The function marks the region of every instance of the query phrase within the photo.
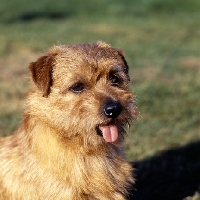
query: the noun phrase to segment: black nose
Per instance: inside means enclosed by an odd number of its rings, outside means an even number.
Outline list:
[[[120,103],[113,101],[114,102],[110,102],[105,105],[104,110],[104,115],[105,113],[106,117],[110,118],[114,118],[113,119],[119,116],[120,112],[121,114],[122,107]]]

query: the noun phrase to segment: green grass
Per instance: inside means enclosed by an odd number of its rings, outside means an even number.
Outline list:
[[[189,144],[196,141],[200,141],[200,77],[200,22],[200,0],[151,0],[131,1],[109,0],[95,1],[90,0],[82,1],[78,0],[38,1],[12,0],[8,1],[2,0],[0,4],[0,71],[0,136],[11,134],[17,127],[21,119],[23,108],[23,101],[29,88],[29,80],[28,63],[34,60],[54,44],[69,44],[102,40],[124,50],[130,68],[131,88],[137,96],[138,107],[140,112],[140,119],[132,125],[126,140],[125,149],[129,160],[144,160],[156,155],[161,151]]]
[[[26,77],[30,75],[27,68],[29,62],[33,61],[39,55],[55,44],[67,44],[83,42],[92,42],[98,40],[102,40],[124,50],[130,67],[132,87],[137,96],[140,115],[140,120],[134,124],[129,135],[126,148],[129,159],[137,159],[151,156],[160,150],[169,148],[175,145],[181,145],[199,139],[200,135],[199,131],[200,125],[199,121],[200,107],[199,99],[200,71],[199,30],[200,26],[199,22],[200,16],[197,8],[200,8],[199,2],[194,0],[189,5],[187,1],[160,1],[156,0],[146,1],[102,1],[98,2],[90,1],[59,1],[55,3],[47,1],[21,1],[1,1],[0,12],[2,16],[0,26],[1,30],[0,37],[1,73],[0,77],[1,85],[0,89],[1,99],[1,120],[0,135],[10,134],[10,131],[17,127],[17,120],[10,124],[10,120],[18,119],[22,110],[18,105],[24,97],[24,93],[29,89]]]
[[[0,26],[1,30],[0,35],[0,54],[2,58],[1,68],[2,72],[0,76],[1,86],[0,88],[2,101],[14,104],[13,97],[18,103],[22,98],[23,92],[28,90],[26,86],[24,77],[28,76],[27,64],[37,57],[36,54],[42,53],[55,44],[67,44],[85,42],[92,42],[98,40],[103,40],[117,47],[122,48],[125,52],[130,68],[132,83],[132,88],[137,95],[139,111],[141,116],[139,122],[133,125],[130,135],[134,142],[128,141],[128,144],[138,149],[138,145],[142,147],[144,151],[135,156],[131,149],[127,149],[130,159],[136,159],[145,157],[151,155],[160,149],[167,148],[171,146],[189,142],[198,138],[200,104],[198,98],[200,80],[199,78],[200,70],[199,31],[200,27],[199,22],[200,15],[197,8],[200,8],[200,2],[193,0],[192,2],[184,1],[179,5],[180,1],[162,1],[154,0],[137,2],[139,1],[103,1],[94,3],[93,1],[85,1],[88,3],[81,3],[81,1],[58,1],[56,4],[48,1],[36,1],[19,1],[2,1],[0,7],[2,16]],[[145,137],[147,141],[151,141],[148,146],[139,144],[145,142]],[[6,108],[2,103],[0,108],[6,112]],[[15,75],[16,70],[24,72]],[[153,153],[149,153],[149,147]],[[33,17],[28,16],[29,12]],[[10,89],[11,81],[13,84]],[[155,139],[151,140],[152,135]],[[160,137],[161,143],[158,142]],[[154,140],[157,145],[153,144]],[[58,13],[58,17],[54,16]]]

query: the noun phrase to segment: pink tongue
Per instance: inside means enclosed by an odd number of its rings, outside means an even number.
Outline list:
[[[118,136],[118,130],[116,125],[108,125],[110,126],[106,125],[102,125],[100,126],[99,127],[102,132],[103,136],[103,138],[104,138],[106,142],[115,142],[117,140]]]

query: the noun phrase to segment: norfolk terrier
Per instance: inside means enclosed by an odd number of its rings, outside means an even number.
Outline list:
[[[50,49],[47,53],[29,66],[34,84],[28,96],[26,103],[26,108],[22,123],[18,130],[12,135],[0,140],[0,199],[7,200],[106,200],[124,200],[128,198],[128,194],[134,182],[131,165],[127,161],[123,152],[123,141],[127,126],[129,126],[131,121],[137,119],[137,113],[134,95],[129,91],[129,83],[128,66],[122,51],[102,42],[98,42],[90,44],[86,44],[55,46]]]

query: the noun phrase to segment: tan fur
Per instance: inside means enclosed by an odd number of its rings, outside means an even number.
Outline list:
[[[121,51],[101,42],[96,43],[65,46],[56,46],[52,48],[43,56],[36,61],[30,64],[30,68],[34,85],[27,99],[26,108],[22,125],[19,128],[13,135],[0,140],[0,199],[5,200],[35,200],[39,199],[44,200],[78,200],[82,199],[93,200],[122,200],[126,199],[129,190],[134,181],[132,177],[132,167],[126,160],[123,153],[123,139],[125,132],[125,126],[129,126],[131,119],[136,119],[137,115],[134,97],[129,90],[128,66]],[[98,135],[95,128],[101,124],[109,124],[114,123],[118,126],[119,136],[116,142],[110,143],[106,142],[102,136]],[[106,118],[103,113],[102,108],[109,99],[119,101],[123,106],[121,114],[115,119]],[[109,77],[110,72],[116,74],[121,80],[119,85],[111,85]],[[84,91],[76,93],[70,90],[73,85],[80,82],[84,84]]]

